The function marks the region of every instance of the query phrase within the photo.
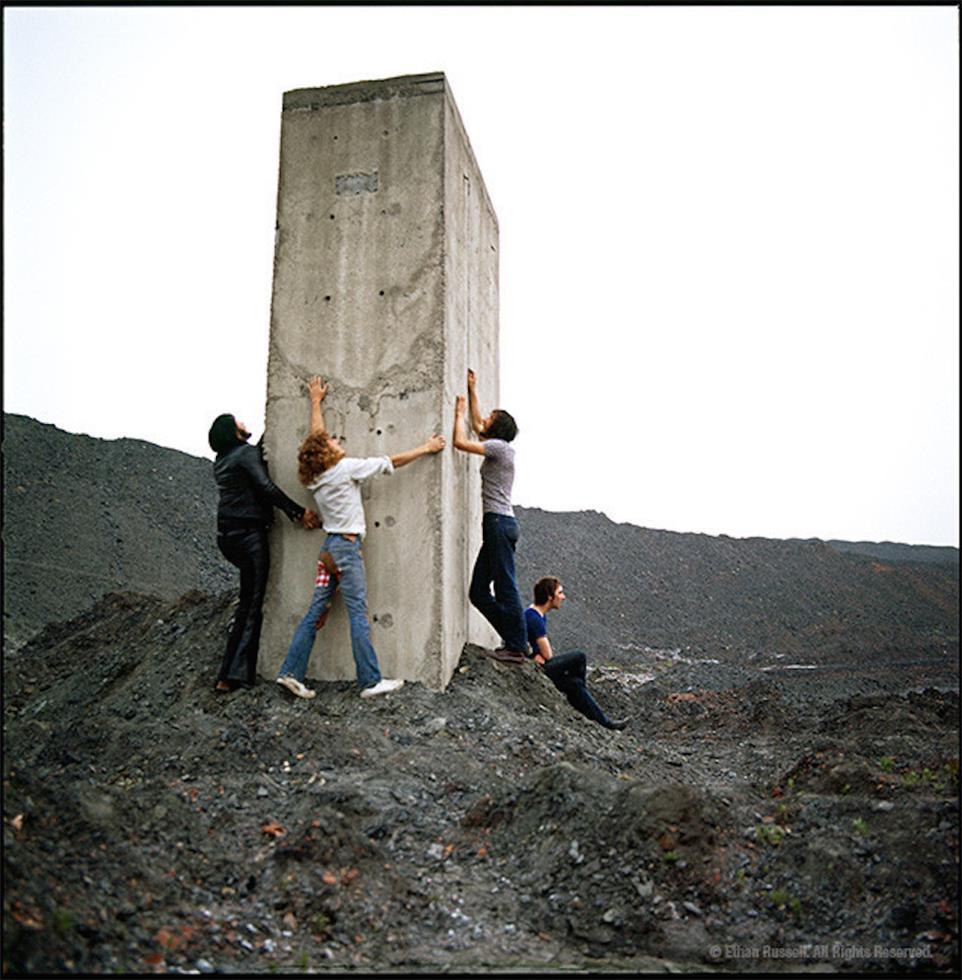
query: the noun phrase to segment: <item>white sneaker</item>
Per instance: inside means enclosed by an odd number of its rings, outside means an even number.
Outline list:
[[[315,698],[316,692],[308,688],[302,683],[295,678],[288,675],[282,675],[277,678],[276,682],[287,689],[296,696],[307,699]]]
[[[359,695],[363,698],[368,698],[374,696],[391,692],[396,690],[403,686],[404,681],[400,679],[383,679],[376,684],[361,691]]]

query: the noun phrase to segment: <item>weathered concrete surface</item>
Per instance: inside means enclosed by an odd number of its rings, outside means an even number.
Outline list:
[[[456,454],[449,444],[455,395],[464,392],[468,365],[478,372],[480,401],[485,411],[496,405],[498,389],[498,224],[444,75],[432,74],[285,93],[283,109],[267,399],[265,445],[273,478],[286,488],[297,487],[296,450],[310,427],[306,381],[316,373],[330,382],[324,416],[351,456],[390,455],[416,446],[436,431],[445,435],[449,448],[370,482],[364,492],[368,531],[364,546],[372,637],[383,675],[421,681],[435,690],[446,686],[465,642],[490,643],[495,635],[467,601],[470,573],[480,541],[480,458]],[[321,532],[307,533],[281,519],[271,533],[272,571],[265,604],[260,663],[265,676],[274,676],[311,595]],[[324,679],[354,678],[347,617],[339,598],[316,642],[308,676]]]

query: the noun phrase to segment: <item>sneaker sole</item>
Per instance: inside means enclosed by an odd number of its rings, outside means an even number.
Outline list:
[[[302,692],[292,685],[290,685],[286,682],[287,678],[277,678],[276,683],[295,696],[305,700],[310,699],[316,696],[316,692],[310,690],[305,687],[303,689],[305,693]]]
[[[365,689],[360,693],[360,697],[366,699],[373,697],[394,693],[395,691],[400,690],[403,684],[391,689],[377,692],[372,692],[371,689]]]

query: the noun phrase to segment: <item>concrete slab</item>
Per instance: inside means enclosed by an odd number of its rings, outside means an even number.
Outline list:
[[[376,477],[364,490],[368,532],[364,545],[372,636],[384,677],[400,677],[444,689],[466,643],[492,644],[497,636],[467,601],[469,579],[480,541],[480,458],[456,452],[449,446],[455,396],[464,392],[467,367],[478,372],[480,402],[487,410],[498,404],[498,223],[444,74],[436,73],[284,93],[267,396],[265,447],[272,476],[284,489],[298,488],[296,454],[309,426],[308,379],[316,373],[330,382],[325,407],[328,428],[353,456],[390,455],[417,446],[436,431],[449,442],[443,453],[417,460],[388,477]],[[267,677],[275,674],[309,602],[322,532],[307,533],[280,518],[271,533],[272,571],[264,608],[260,669]],[[354,679],[347,618],[339,598],[315,645],[308,676],[323,679]],[[302,489],[297,499],[310,506],[310,493]]]

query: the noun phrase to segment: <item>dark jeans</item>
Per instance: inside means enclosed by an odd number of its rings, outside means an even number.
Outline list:
[[[262,619],[262,606],[268,578],[269,560],[267,533],[262,527],[218,532],[217,543],[223,556],[240,570],[240,597],[218,677],[218,681],[226,681],[235,685],[239,684],[254,685],[256,676],[258,650]]]
[[[573,651],[554,656],[544,664],[543,670],[559,691],[563,693],[573,708],[592,720],[604,725],[609,723],[606,715],[587,689],[586,682],[587,657],[582,651]]]
[[[470,601],[498,632],[506,648],[518,652],[526,652],[528,648],[525,619],[515,573],[514,557],[519,531],[516,519],[506,515],[484,513],[482,527],[482,545],[474,567],[469,593]],[[490,590],[493,583],[494,595]]]

